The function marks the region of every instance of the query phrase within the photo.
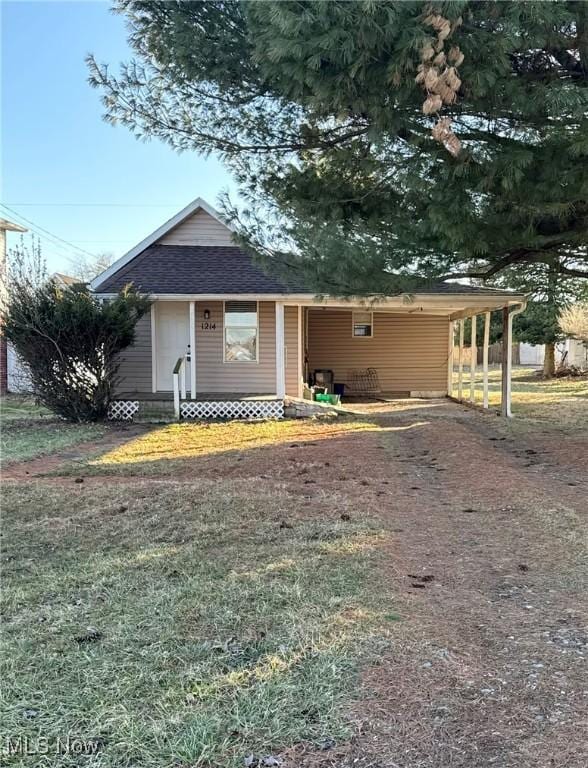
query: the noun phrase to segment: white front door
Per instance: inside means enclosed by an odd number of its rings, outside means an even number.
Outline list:
[[[158,391],[173,391],[173,370],[179,357],[185,356],[188,351],[190,342],[189,315],[189,302],[169,301],[167,302],[156,302],[155,307],[156,339],[156,374]],[[188,392],[190,388],[190,364],[186,362],[186,385]]]

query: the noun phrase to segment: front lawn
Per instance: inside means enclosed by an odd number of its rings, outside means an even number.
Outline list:
[[[225,467],[255,453],[292,446],[314,444],[323,440],[336,440],[351,435],[381,429],[377,424],[363,419],[339,418],[332,421],[302,420],[261,421],[252,422],[238,421],[207,423],[175,423],[162,426],[154,426],[141,435],[107,451],[102,451],[82,463],[73,464],[68,471],[89,474],[116,474],[145,476],[156,475],[174,476],[178,473],[193,472],[195,459],[214,459],[222,454],[225,460]]]
[[[12,755],[7,765],[33,767],[99,765],[103,768],[189,766],[239,766],[247,755],[278,751],[301,741],[320,747],[350,736],[344,711],[356,689],[359,660],[379,656],[397,617],[387,587],[375,579],[388,538],[373,520],[351,508],[344,494],[319,494],[316,507],[302,494],[268,482],[261,493],[247,480],[222,482],[103,484],[66,480],[56,484],[6,484],[4,491],[2,720],[4,733],[36,738],[40,733],[51,742],[69,735],[97,743],[100,756],[82,762],[75,755]]]
[[[0,403],[0,458],[3,464],[30,459],[40,456],[50,454],[82,442],[101,437],[105,431],[105,427],[97,424],[71,424],[56,418],[46,409],[38,405],[31,399],[13,396],[7,396]]]
[[[61,458],[6,472],[3,503],[2,680],[0,701],[6,764],[23,768],[256,768],[314,768],[330,766],[433,766],[558,765],[585,768],[585,699],[585,569],[586,429],[556,440],[561,425],[520,417],[509,422],[446,401],[403,403],[379,414],[351,419],[125,427]],[[94,757],[54,751],[69,738],[85,740]],[[50,745],[48,754],[18,751],[18,737],[34,750],[37,736]]]

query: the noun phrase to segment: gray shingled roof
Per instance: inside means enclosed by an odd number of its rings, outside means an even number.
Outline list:
[[[287,286],[278,279],[267,275],[252,260],[251,256],[236,246],[183,246],[154,244],[150,246],[111,276],[99,288],[99,293],[116,293],[129,283],[133,283],[136,288],[146,293],[173,294],[269,294],[314,293],[302,284]],[[510,291],[470,286],[457,283],[439,283],[414,290],[419,294],[469,294],[512,295]]]
[[[268,294],[300,292],[308,291],[303,286],[287,287],[277,279],[267,275],[253,263],[251,256],[237,247],[154,245],[149,247],[108,279],[100,287],[100,293],[115,293],[131,282],[140,290],[146,293],[181,294],[238,294],[245,293]]]

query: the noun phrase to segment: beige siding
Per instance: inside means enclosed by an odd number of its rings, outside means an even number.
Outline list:
[[[352,313],[348,310],[310,310],[308,314],[308,351],[310,371],[319,368],[333,369],[335,381],[345,382],[351,369],[377,368],[381,391],[392,393],[404,393],[412,391],[432,391],[447,392],[448,318],[422,315],[406,315],[378,312],[374,313],[373,338],[352,337]]]
[[[149,311],[137,324],[135,334],[135,343],[121,353],[121,362],[118,373],[119,381],[115,391],[119,394],[125,392],[152,392],[151,326],[151,317]]]
[[[284,310],[285,315],[284,320],[285,352],[285,374],[286,394],[295,397],[299,396],[298,387],[299,378],[298,357],[298,307],[286,306]]]
[[[161,238],[158,242],[164,245],[194,245],[227,246],[234,245],[230,230],[203,210],[200,209]]]
[[[275,339],[275,302],[259,302],[258,362],[223,362],[223,302],[196,302],[196,372],[197,392],[204,393],[274,394],[276,390]],[[207,323],[216,326],[212,329],[203,329],[204,318],[203,314],[205,309],[209,309],[210,317]]]

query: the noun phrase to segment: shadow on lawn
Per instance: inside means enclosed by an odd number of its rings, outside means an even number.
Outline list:
[[[398,423],[381,425],[374,420],[357,420],[347,419],[328,423],[305,421],[237,422],[195,424],[173,424],[153,428],[138,436],[134,436],[120,445],[100,450],[82,461],[54,470],[50,474],[64,474],[158,476],[192,473],[198,468],[204,470],[216,468],[221,471],[237,467],[239,462],[260,460],[268,471],[287,464],[291,459],[303,460],[312,447],[323,446],[335,456],[343,454],[353,455],[353,451],[361,447],[360,443],[368,436],[376,437],[425,427],[429,421],[404,420]],[[300,449],[296,454],[289,449]]]

